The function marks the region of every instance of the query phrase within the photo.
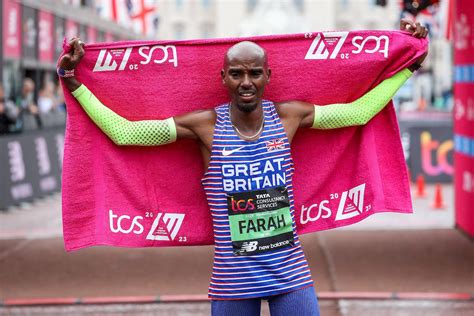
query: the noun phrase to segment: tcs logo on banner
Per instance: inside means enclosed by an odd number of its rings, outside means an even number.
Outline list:
[[[177,51],[174,45],[157,45],[153,46],[142,46],[138,48],[138,54],[144,59],[139,61],[139,63],[128,63],[132,52],[133,48],[129,47],[125,49],[103,49],[100,51],[92,72],[115,71],[117,70],[122,71],[126,69],[133,70],[138,70],[140,65],[148,65],[153,59],[153,63],[158,64],[162,64],[167,61],[173,63],[174,67],[178,67]]]
[[[312,42],[304,58],[307,60],[323,60],[340,58],[341,59],[349,59],[351,54],[349,53],[340,52],[348,36],[349,32],[321,32],[323,33],[318,33]],[[354,49],[350,52],[355,55],[359,54],[363,52],[369,54],[379,53],[383,54],[384,58],[388,58],[389,44],[389,39],[387,35],[376,36],[372,35],[367,37],[359,36],[354,36],[352,40],[352,45]],[[304,38],[313,38],[313,33],[306,33]]]
[[[115,214],[113,210],[109,210],[109,228],[112,233],[119,234],[131,234],[140,235],[144,233],[145,229],[145,223],[149,222],[153,219],[151,226],[147,234],[146,239],[149,240],[174,241],[179,232],[185,216],[185,214],[177,213],[164,213],[160,212],[155,215],[153,212],[146,212],[144,216],[139,215],[132,217],[126,214],[122,215]],[[181,236],[178,241],[183,242],[187,241],[186,236]]]
[[[328,199],[320,201],[319,203],[314,203],[307,207],[303,205],[301,211],[300,221],[303,225],[309,222],[316,222],[322,219],[327,219],[331,218],[336,221],[349,219],[360,215],[371,210],[373,206],[370,204],[364,205],[366,183],[363,183],[341,193],[337,192],[330,194]],[[337,211],[333,212],[334,203],[338,201]]]

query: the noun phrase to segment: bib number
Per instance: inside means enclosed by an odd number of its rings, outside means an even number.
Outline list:
[[[246,256],[292,246],[294,245],[292,222],[289,205],[288,193],[286,187],[276,187],[276,188],[254,191],[241,192],[228,195],[227,201],[229,220],[233,250],[235,255]]]

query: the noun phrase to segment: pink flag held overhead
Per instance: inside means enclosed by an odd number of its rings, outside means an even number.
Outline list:
[[[272,76],[263,98],[271,101],[300,100],[320,105],[352,102],[382,81],[411,64],[427,50],[427,40],[414,38],[407,33],[398,31],[331,32],[221,39],[174,41],[133,41],[85,45],[86,55],[76,69],[76,76],[110,109],[130,120],[163,119],[196,110],[213,108],[230,100],[221,82],[220,72],[226,50],[235,43],[244,40],[254,41],[266,49]],[[132,247],[150,247],[207,245],[213,243],[212,223],[201,181],[205,171],[198,144],[190,139],[159,147],[116,146],[89,118],[70,92],[63,87],[68,110],[63,171],[63,222],[65,246],[68,251],[96,245]],[[301,234],[354,224],[378,212],[412,212],[409,184],[394,107],[390,104],[365,126],[328,130],[300,130],[291,144],[295,168],[293,183],[295,192],[297,232]],[[273,149],[281,145],[276,141],[266,146]]]

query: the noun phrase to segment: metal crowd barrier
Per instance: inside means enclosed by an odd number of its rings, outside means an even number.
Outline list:
[[[29,115],[24,115],[22,133],[5,134],[0,137],[0,210],[24,202],[30,201],[60,191],[64,141],[65,113],[53,113],[40,116],[40,123],[36,117]]]

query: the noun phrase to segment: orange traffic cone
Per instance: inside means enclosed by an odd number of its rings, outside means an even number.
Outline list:
[[[425,187],[425,183],[424,176],[420,174],[419,176],[418,174],[416,185],[417,183],[417,191],[415,195],[417,197],[426,197]]]
[[[423,97],[421,97],[418,102],[418,109],[419,111],[423,111],[425,110],[427,106],[427,102],[425,98]]]
[[[440,184],[438,182],[435,187],[435,195],[434,200],[432,206],[433,209],[441,209],[445,208],[445,206],[443,202],[442,192],[442,188]]]

